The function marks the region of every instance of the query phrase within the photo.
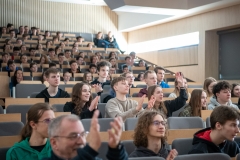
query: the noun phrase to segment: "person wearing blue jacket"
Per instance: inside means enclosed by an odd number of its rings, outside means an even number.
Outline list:
[[[165,82],[164,83],[164,78],[166,70],[162,67],[158,66],[154,68],[154,70],[157,76],[157,84],[161,86],[161,88],[170,88],[168,84]]]

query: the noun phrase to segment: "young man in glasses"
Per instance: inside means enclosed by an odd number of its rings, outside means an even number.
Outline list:
[[[49,87],[40,92],[36,97],[37,98],[45,98],[45,102],[49,102],[49,98],[69,98],[70,96],[67,92],[63,90],[58,87],[60,83],[60,73],[58,69],[54,68],[49,68],[46,72],[45,70],[45,74],[48,84],[49,82]]]
[[[156,111],[148,111],[143,114],[143,115],[139,117],[138,122],[134,131],[133,138],[133,143],[135,144],[136,148],[129,156],[130,157],[153,157],[151,156],[158,157],[162,157],[167,160],[172,160],[176,157],[178,153],[175,149],[171,150],[170,149],[167,143],[166,138],[168,132],[166,127],[167,121],[164,117],[166,116],[161,113]]]
[[[98,154],[98,150],[101,145],[101,141],[99,131],[98,117],[99,111],[95,111],[91,123],[90,131],[87,137],[88,132],[86,132],[78,116],[74,115],[66,115],[58,117],[51,122],[48,129],[49,137],[52,149],[51,158],[45,159],[46,160],[61,160],[65,159],[86,160],[95,160]],[[118,117],[110,124],[112,128],[108,132],[109,136],[108,147],[108,151],[106,157],[110,160],[127,160],[128,157],[123,145],[120,143],[120,139],[122,131],[122,125],[123,123],[120,117]],[[88,139],[88,144],[85,143]]]

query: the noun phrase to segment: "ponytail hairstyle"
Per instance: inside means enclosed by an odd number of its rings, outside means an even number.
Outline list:
[[[30,122],[33,121],[34,123],[38,123],[38,121],[44,113],[44,112],[49,110],[53,110],[53,108],[47,103],[37,103],[35,104],[28,110],[27,115],[27,121],[24,127],[21,132],[21,141],[26,139],[27,137],[31,137],[32,131],[32,127],[30,126]]]

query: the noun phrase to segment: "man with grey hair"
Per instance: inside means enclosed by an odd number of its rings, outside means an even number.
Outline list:
[[[91,125],[89,134],[87,135],[88,132],[84,130],[84,128],[78,116],[74,115],[65,115],[58,117],[51,122],[48,128],[49,139],[51,144],[52,150],[52,154],[50,158],[44,160],[71,160],[69,159],[78,160],[96,160],[97,158],[98,152],[97,152],[101,145],[101,140],[99,130],[100,127],[98,123],[98,119],[99,111],[95,111],[91,121]],[[108,152],[106,156],[109,160],[111,159],[118,160],[127,160],[128,156],[123,145],[120,143],[120,139],[122,131],[122,123],[123,125],[122,118],[118,117],[110,124],[112,128],[107,132],[109,133]],[[86,144],[86,135],[88,138],[88,144]]]

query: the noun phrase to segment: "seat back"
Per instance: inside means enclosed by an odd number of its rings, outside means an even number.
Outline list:
[[[21,113],[21,122],[24,124],[26,124],[26,115],[28,111],[31,107],[33,105],[10,105],[6,108],[6,112],[7,114],[10,113]]]
[[[105,98],[110,94],[108,93],[102,93],[100,97],[100,103],[103,103],[104,99]]]
[[[39,92],[45,89],[47,87],[43,84],[17,84],[16,87],[16,98],[26,98],[32,94],[34,92]]]
[[[124,140],[126,141],[122,141],[122,143],[125,147],[126,151],[128,154],[129,155],[134,151],[136,147],[133,142],[133,140]]]
[[[102,132],[106,131],[105,132],[109,129],[111,128],[110,123],[111,122],[115,119],[112,118],[100,118],[102,119],[98,119],[98,122],[100,126],[100,131]],[[81,120],[85,130],[88,131],[90,130],[91,123],[91,119],[83,119]]]
[[[36,98],[36,96],[41,92],[33,92],[32,94],[31,92],[30,98]]]
[[[2,106],[0,104],[0,114],[4,114],[4,111]]]
[[[237,154],[235,159],[238,160],[240,160],[240,154]]]
[[[210,118],[211,117],[207,117],[206,120],[206,127],[211,127]]]
[[[24,126],[25,125],[21,122],[0,122],[0,136],[8,136],[19,135],[21,131]]]
[[[106,103],[99,103],[98,105],[98,109],[100,112],[103,118],[104,116],[105,118],[105,109]]]
[[[63,112],[63,110],[64,104],[53,104],[52,106],[54,110],[54,112]]]
[[[130,130],[134,130],[137,124],[138,120],[138,118],[127,118],[125,122],[125,129],[126,131]]]
[[[180,113],[181,112],[184,110],[185,106],[182,107],[178,110],[172,113],[172,117],[178,117],[178,116]]]
[[[103,160],[108,160],[106,156],[107,155],[108,147],[108,142],[102,142],[100,147],[98,151],[99,155],[97,156]]]
[[[169,129],[187,129],[200,128],[204,128],[203,122],[201,118],[199,117],[169,117],[168,119],[168,123]]]
[[[9,148],[10,147],[5,147],[7,148],[0,148],[0,158],[1,160],[5,160],[6,159],[6,155]]]
[[[174,160],[230,160],[230,158],[227,154],[221,153],[206,153],[204,154],[195,154],[181,155],[177,156]]]
[[[103,88],[103,93],[109,93],[109,91],[111,87],[111,85],[104,85]]]
[[[172,143],[172,149],[176,149],[178,151],[178,155],[183,155],[188,154],[189,150],[190,151],[192,147],[192,140],[194,139],[190,138],[182,138],[180,139],[175,139]]]

